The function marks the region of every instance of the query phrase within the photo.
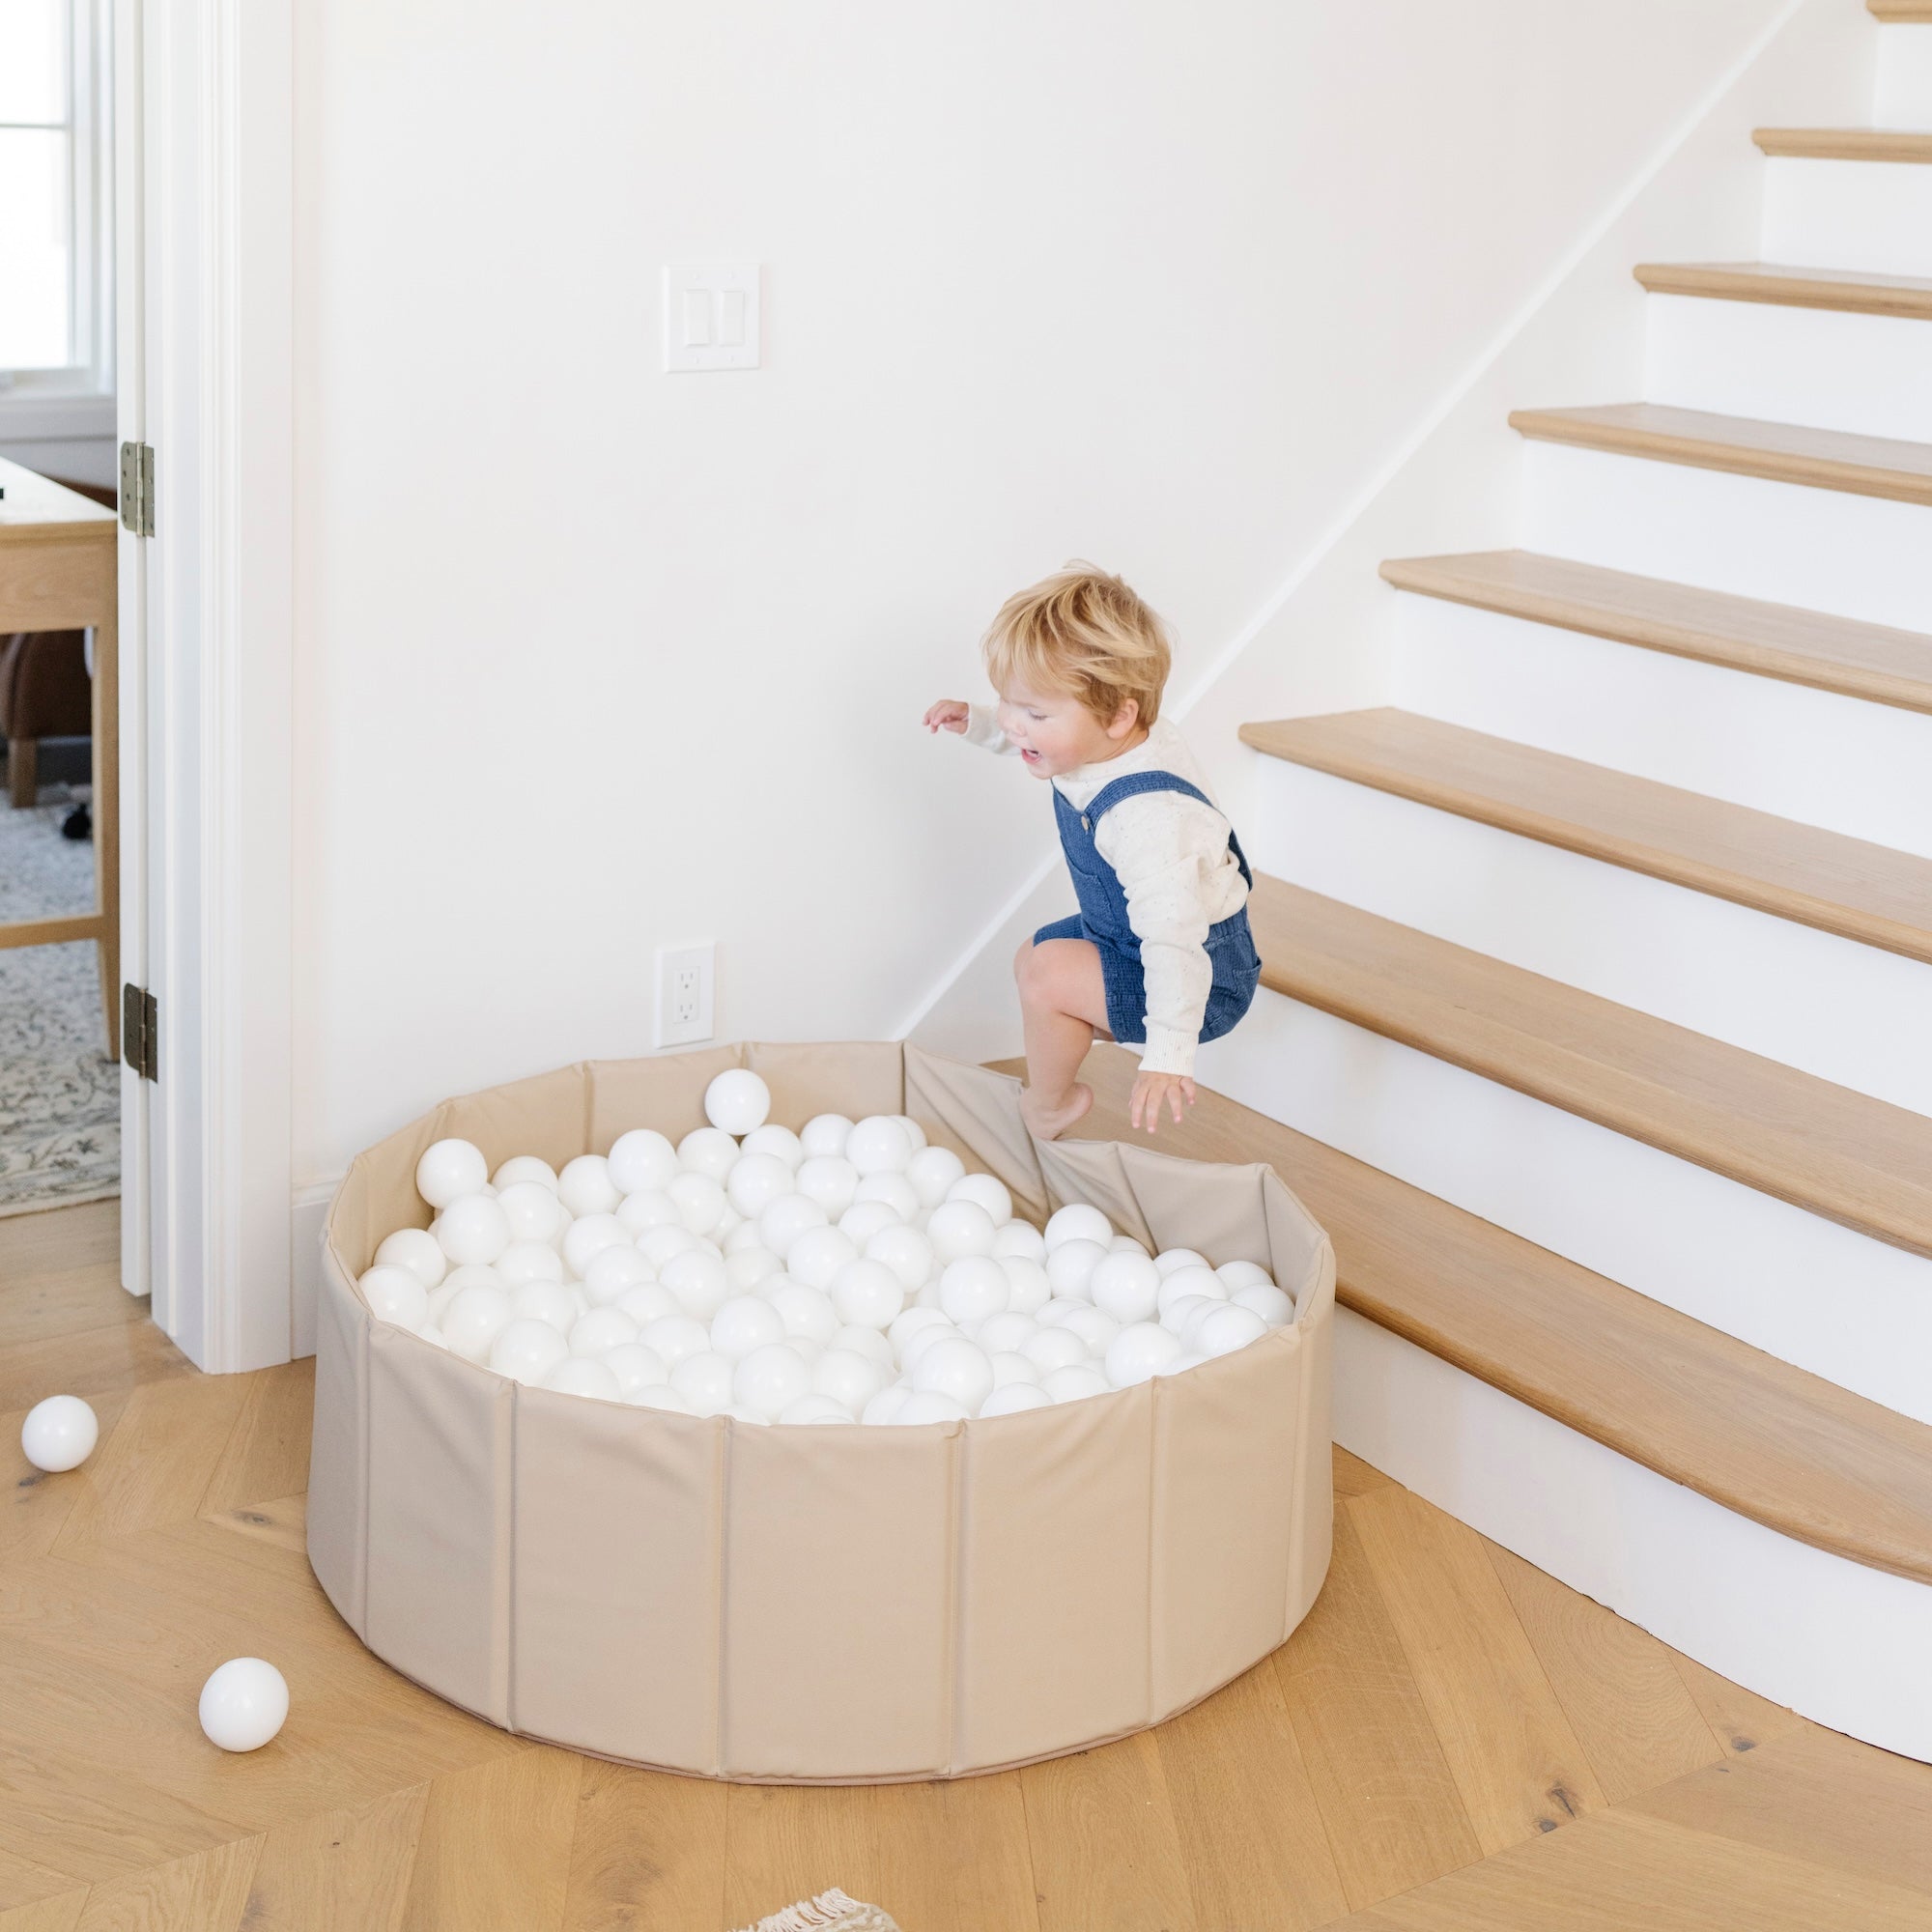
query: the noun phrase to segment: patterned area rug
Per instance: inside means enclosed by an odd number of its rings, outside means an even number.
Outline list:
[[[119,1068],[106,1058],[97,947],[86,943],[0,950],[0,1216],[107,1198],[120,1192]],[[0,802],[0,923],[76,912],[92,904],[93,844],[62,839],[59,827],[74,802],[60,787],[43,787],[41,805],[18,811]]]
[[[758,1921],[754,1927],[743,1928],[743,1932],[900,1932],[896,1922],[880,1908],[853,1900],[840,1889],[834,1889],[813,1898],[803,1900]]]

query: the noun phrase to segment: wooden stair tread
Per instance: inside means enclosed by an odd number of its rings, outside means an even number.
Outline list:
[[[1267,987],[1890,1244],[1932,1257],[1932,1120],[1273,878],[1259,875],[1249,906]]]
[[[1520,551],[1391,559],[1381,566],[1382,577],[1399,589],[1903,708],[1932,713],[1932,637]]]
[[[1868,11],[1880,21],[1889,23],[1932,23],[1932,0],[1867,0]]]
[[[1267,1162],[1329,1233],[1338,1254],[1338,1298],[1354,1312],[1653,1470],[1780,1533],[1873,1568],[1932,1582],[1932,1430],[1760,1351],[1208,1090],[1179,1128],[1165,1123],[1151,1143],[1124,1122],[1135,1066],[1132,1053],[1102,1045],[1090,1056],[1084,1075],[1096,1091],[1096,1106],[1075,1135],[1127,1141],[1205,1160]]]
[[[1641,264],[1634,270],[1636,280],[1651,293],[1827,310],[1918,320],[1932,320],[1932,279],[1764,263],[1713,263],[1705,264]]]
[[[1932,861],[1398,709],[1384,708],[1244,725],[1241,740],[1267,754],[1865,944],[1932,963]]]
[[[1688,466],[1932,506],[1932,445],[1731,416],[1644,402],[1555,410],[1514,411],[1509,423],[1527,438]]]
[[[1759,128],[1752,137],[1761,151],[1769,156],[1898,162],[1914,164],[1932,163],[1932,132],[1867,128]]]

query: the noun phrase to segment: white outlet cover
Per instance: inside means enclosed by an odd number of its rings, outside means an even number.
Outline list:
[[[756,262],[709,262],[668,265],[665,270],[664,332],[666,372],[672,373],[756,369],[761,361],[759,297],[760,268]]]
[[[659,1049],[706,1042],[715,1037],[715,941],[682,947],[657,949],[654,1042]],[[679,1011],[679,980],[683,975],[696,976],[696,998],[690,1012]]]

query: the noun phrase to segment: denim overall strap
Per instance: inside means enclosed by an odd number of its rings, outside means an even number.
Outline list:
[[[1123,777],[1104,784],[1090,802],[1082,820],[1084,830],[1089,831],[1113,807],[1129,797],[1154,791],[1176,791],[1193,798],[1213,810],[1218,810],[1199,787],[1170,772],[1147,772]],[[1245,884],[1252,890],[1253,874],[1231,825],[1229,845],[1236,858]]]

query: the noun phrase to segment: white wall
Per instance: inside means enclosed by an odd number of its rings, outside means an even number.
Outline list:
[[[1201,1],[983,0],[972,9],[749,0],[731,9],[303,0],[298,35],[297,1180],[313,1180],[437,1096],[577,1057],[646,1051],[652,948],[705,935],[721,942],[721,1037],[838,1037],[892,1034],[948,979],[1051,841],[1046,800],[1022,775],[916,730],[929,698],[980,692],[974,639],[1005,593],[1078,554],[1122,571],[1175,622],[1179,691],[1195,683],[1408,440],[1786,0],[1631,0],[1612,10],[1525,0]],[[667,378],[657,368],[660,265],[711,254],[767,264],[767,367],[755,374]],[[1241,694],[1281,712],[1372,700],[1382,669],[1370,636],[1305,604],[1260,641],[1267,671]],[[1508,497],[1498,460],[1461,523],[1485,526]],[[1237,711],[1207,706],[1203,750],[1226,764]]]

